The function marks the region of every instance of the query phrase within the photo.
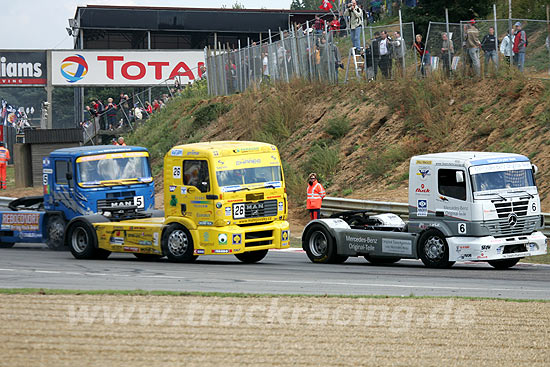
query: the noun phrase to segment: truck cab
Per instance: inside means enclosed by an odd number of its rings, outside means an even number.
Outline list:
[[[409,216],[408,231],[415,233],[422,233],[428,230],[437,231],[443,234],[448,245],[449,257],[452,261],[460,260],[485,261],[513,259],[546,253],[546,237],[539,231],[544,225],[544,218],[541,213],[540,200],[535,180],[536,167],[524,155],[504,153],[467,152],[428,154],[411,158],[409,177]],[[433,257],[439,254],[434,248]]]
[[[9,204],[10,211],[0,212],[0,247],[11,247],[17,242],[28,242],[32,243],[45,242],[49,248],[56,250],[64,249],[64,236],[67,223],[75,217],[85,215],[96,215],[106,221],[118,221],[124,219],[139,218],[151,215],[150,211],[154,208],[154,185],[149,160],[149,154],[146,148],[127,146],[87,146],[54,150],[49,156],[43,158],[43,196],[19,198]]]
[[[242,262],[257,262],[265,257],[269,249],[290,247],[289,225],[287,221],[288,205],[282,166],[277,148],[271,144],[252,142],[227,141],[199,143],[173,147],[164,158],[164,218],[124,221],[117,223],[92,223],[98,239],[93,245],[103,252],[131,252],[142,258],[167,256],[170,260],[182,262],[194,261],[199,255],[233,254]],[[88,258],[88,251],[81,247],[82,252],[72,251],[76,258]],[[140,241],[132,240],[140,237]]]

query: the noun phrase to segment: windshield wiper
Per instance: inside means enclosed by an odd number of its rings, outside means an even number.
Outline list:
[[[534,195],[533,195],[528,192],[524,190],[517,190],[519,191],[509,192],[512,193],[519,193],[523,192],[527,194],[531,199],[534,198]]]
[[[483,196],[494,195],[499,197],[502,201],[506,201],[506,199],[504,197],[497,193],[480,193],[482,194],[477,194],[477,196]]]
[[[250,188],[246,187],[242,187],[238,188],[234,190],[229,190],[225,192],[235,192],[243,190],[247,190],[250,191]]]

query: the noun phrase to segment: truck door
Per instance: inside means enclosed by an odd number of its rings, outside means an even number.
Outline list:
[[[454,235],[466,235],[468,232],[468,221],[471,221],[471,207],[469,197],[471,197],[470,185],[467,184],[468,180],[468,176],[465,169],[461,168],[439,168],[437,172],[437,185],[438,195],[435,201],[436,206],[435,211],[436,217],[444,217],[446,222],[449,223],[449,228]]]
[[[209,165],[207,160],[193,159],[187,159],[182,162],[181,171],[181,182],[182,184],[180,192],[181,204],[186,206],[185,216],[193,219],[193,221],[202,226],[214,226],[214,210],[212,196],[212,181],[210,175]]]
[[[64,211],[66,217],[69,218],[79,215],[78,208],[74,197],[75,193],[73,170],[72,167],[71,160],[67,158],[68,159],[56,159],[54,165],[54,182],[53,186],[54,210]]]

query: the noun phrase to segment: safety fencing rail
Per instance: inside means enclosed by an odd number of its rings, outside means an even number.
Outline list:
[[[0,197],[0,210],[9,210],[8,205],[11,201],[15,200],[15,198],[7,197]]]
[[[321,212],[322,216],[329,216],[335,213],[346,211],[363,210],[376,214],[383,213],[392,213],[398,215],[405,220],[408,219],[409,209],[407,203],[389,202],[385,202],[344,198],[330,197],[324,197]],[[545,226],[542,231],[545,235],[550,236],[550,213],[542,213],[545,221]]]

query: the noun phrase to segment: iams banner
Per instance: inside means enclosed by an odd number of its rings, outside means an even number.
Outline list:
[[[34,86],[47,84],[47,60],[46,51],[14,51],[0,50],[0,85],[19,86]]]
[[[201,68],[204,64],[204,52],[192,50],[188,51],[158,50],[128,51],[124,50],[118,51],[94,51],[72,50],[70,51],[52,51],[52,85],[57,86],[118,86],[122,85],[151,86],[163,83],[174,84],[176,79],[183,84],[194,81],[202,76]]]

